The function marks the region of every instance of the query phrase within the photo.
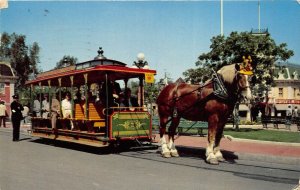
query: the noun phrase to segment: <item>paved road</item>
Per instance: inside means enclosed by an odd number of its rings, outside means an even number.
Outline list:
[[[300,175],[300,166],[296,165],[279,164],[244,160],[238,160],[229,153],[224,153],[228,161],[217,166],[208,165],[203,161],[204,154],[204,150],[198,149],[196,150],[181,148],[181,153],[182,157],[176,158],[165,159],[160,156],[156,150],[132,151],[117,153],[112,153],[108,150],[67,143],[55,143],[43,140],[31,138],[22,134],[20,142],[11,142],[11,133],[8,131],[0,131],[0,190],[45,190],[62,189],[66,190],[99,189],[105,190],[110,189],[138,190],[145,189],[181,190],[186,189],[192,190],[205,189],[212,189],[217,190],[230,189],[270,189],[275,190],[292,189],[298,182]]]

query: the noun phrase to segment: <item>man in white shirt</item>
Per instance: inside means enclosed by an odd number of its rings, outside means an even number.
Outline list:
[[[70,100],[70,96],[71,97],[69,92],[67,92],[64,100],[62,100],[62,104],[61,106],[63,118],[66,119],[70,118],[70,119],[74,118],[72,116],[72,105]],[[71,128],[73,131],[74,127],[72,120],[71,121]]]
[[[26,105],[22,107],[25,109],[22,111],[22,113],[24,120],[24,124],[28,123],[28,119],[29,107]]]
[[[48,96],[46,93],[44,96],[44,100],[42,102],[42,118],[47,119],[48,119],[49,115],[50,106]]]
[[[39,99],[38,101],[38,97],[36,97],[35,101],[34,99],[33,108],[33,112],[36,114],[33,116],[37,117],[41,117],[41,112],[40,114],[41,109],[41,105]]]

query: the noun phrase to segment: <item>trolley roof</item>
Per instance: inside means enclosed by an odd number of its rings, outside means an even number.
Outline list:
[[[48,86],[50,81],[50,86],[59,86],[59,80],[61,80],[61,86],[67,87],[71,86],[71,76],[73,76],[73,86],[76,86],[85,84],[85,80],[84,76],[87,75],[87,83],[89,84],[93,83],[97,83],[105,81],[107,75],[109,80],[126,80],[126,79],[142,77],[146,74],[151,74],[155,75],[157,70],[137,68],[127,67],[126,64],[119,61],[104,58],[100,59],[97,59],[85,62],[79,63],[75,65],[49,71],[38,74],[36,78],[32,80],[26,82],[26,85],[35,85]]]

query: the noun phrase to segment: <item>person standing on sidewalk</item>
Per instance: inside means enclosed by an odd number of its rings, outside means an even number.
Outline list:
[[[285,123],[287,131],[288,130],[290,130],[291,123],[292,121],[291,122],[292,118],[292,106],[290,105],[288,105],[288,107],[286,111],[286,123]]]
[[[11,117],[13,128],[13,141],[19,141],[20,129],[20,123],[23,118],[22,113],[23,109],[24,110],[23,106],[19,103],[19,99],[18,95],[13,95],[13,102],[11,104],[11,110],[12,114]]]
[[[293,117],[296,122],[297,126],[297,130],[300,131],[300,117],[299,119],[300,113],[300,109],[299,111],[296,105],[293,111]]]
[[[6,105],[5,107],[5,102],[1,100],[0,103],[0,128],[2,125],[2,121],[3,123],[3,127],[6,128],[6,124],[5,122],[7,114]]]

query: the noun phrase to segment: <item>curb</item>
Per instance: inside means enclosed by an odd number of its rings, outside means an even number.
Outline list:
[[[300,143],[296,143],[282,142],[265,141],[259,140],[247,139],[235,138],[229,135],[224,135],[224,137],[231,141],[246,142],[256,143],[259,144],[259,143],[262,144],[279,145],[288,146],[300,147]]]

